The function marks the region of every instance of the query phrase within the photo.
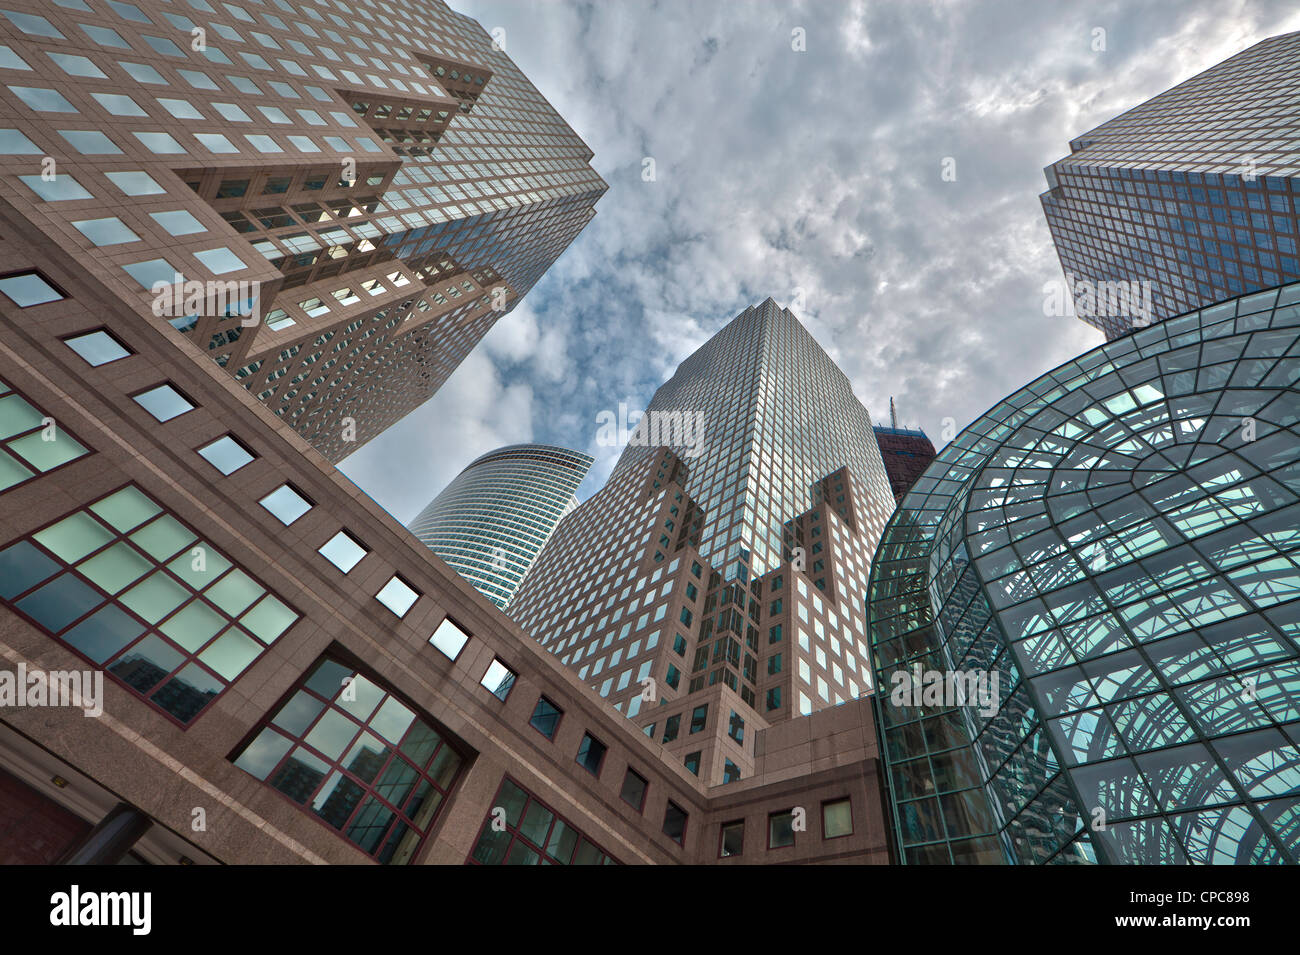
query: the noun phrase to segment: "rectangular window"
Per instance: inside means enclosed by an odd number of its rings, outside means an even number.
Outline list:
[[[607,749],[605,745],[596,739],[589,733],[585,733],[576,758],[577,763],[594,775],[599,776]]]
[[[743,851],[744,829],[744,821],[740,820],[723,824],[721,828],[720,836],[719,857],[725,858],[742,855]]]
[[[63,339],[64,343],[92,367],[97,367],[129,356],[131,352],[114,336],[106,330],[100,330],[79,334]]]
[[[689,729],[689,734],[695,734],[704,730],[707,720],[708,705],[704,704],[693,708]]]
[[[394,575],[388,582],[376,595],[376,599],[399,617],[404,617],[419,597],[419,592],[417,591],[398,576]]]
[[[837,838],[853,834],[853,826],[850,799],[845,798],[822,803],[823,838],[828,839]]]
[[[345,574],[350,572],[368,552],[366,548],[345,531],[341,530],[319,548],[318,552],[328,560],[338,569]]]
[[[517,678],[515,673],[497,658],[494,658],[479,683],[503,703],[507,698]]]
[[[688,818],[688,814],[673,802],[669,800],[666,807],[662,831],[671,839],[679,844],[683,844]]]
[[[0,550],[0,599],[56,639],[101,668],[148,703],[183,725],[191,722],[299,618],[299,614],[133,484],[126,486]]]
[[[641,812],[644,806],[645,797],[648,789],[648,783],[646,779],[629,767],[625,776],[620,795],[624,802]]]
[[[406,864],[412,860],[458,778],[463,760],[437,729],[386,687],[342,662],[326,657],[316,664],[246,746],[232,757],[234,764],[274,788],[382,864]]]
[[[529,724],[539,731],[549,740],[553,740],[564,711],[545,696],[541,696],[536,705]]]
[[[454,661],[469,639],[469,635],[448,617],[443,620],[429,639],[429,643],[450,659]]]
[[[198,454],[224,475],[230,475],[255,459],[255,455],[233,436],[227,435],[198,449]]]
[[[535,865],[545,862],[564,865],[613,865],[618,863],[577,829],[513,781],[506,777],[492,802],[478,839],[467,861],[479,865]],[[504,828],[500,826],[501,815],[497,809],[504,810]]]
[[[792,846],[796,843],[793,826],[793,813],[791,809],[779,812],[771,813],[768,818],[768,828],[769,832],[768,845],[769,849]]]
[[[684,762],[686,768],[693,774],[698,776],[701,759],[701,751],[697,751],[686,755]]]
[[[731,738],[739,743],[743,743],[744,737],[745,722],[743,718],[733,710],[730,712],[728,734]]]
[[[133,400],[143,408],[159,422],[165,422],[194,409],[195,405],[168,382],[133,396]]]
[[[677,739],[679,732],[681,718],[681,714],[677,714],[667,718],[662,742],[667,743]]]

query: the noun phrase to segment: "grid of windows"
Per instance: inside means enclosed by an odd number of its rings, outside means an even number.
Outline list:
[[[463,761],[441,734],[415,710],[365,674],[337,660],[325,656],[311,669],[251,741],[232,757],[234,764],[271,786],[382,864],[406,864],[412,860],[455,784]]]
[[[1300,165],[1288,141],[1295,131],[1287,117],[1299,74],[1295,65],[1300,35],[1290,33],[1263,41],[1073,140],[1070,155],[1046,169],[1050,189],[1041,200],[1064,271],[1075,279],[1075,314],[1113,339],[1147,322],[1299,278],[1297,187]],[[1118,283],[1145,283],[1150,301],[1133,302]]]
[[[507,777],[500,787],[485,821],[478,840],[466,862],[480,865],[615,865],[617,861],[537,798]]]
[[[107,672],[126,687],[181,724],[189,724],[299,618],[299,614],[133,484],[126,486],[0,550],[0,596],[5,604]]]
[[[0,492],[16,486],[90,453],[88,449],[6,384],[0,380]]]
[[[880,686],[895,686],[894,675],[917,662],[943,658],[959,670],[998,675],[997,711],[922,704],[884,694],[876,696],[897,832],[906,862],[1296,863],[1300,794],[1300,437],[1296,386],[1300,354],[1300,284],[1223,302],[1135,332],[1069,362],[1004,400],[950,443],[904,499],[876,558],[869,609]]]

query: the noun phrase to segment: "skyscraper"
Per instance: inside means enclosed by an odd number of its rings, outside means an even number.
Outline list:
[[[934,458],[936,453],[933,445],[922,430],[899,428],[893,398],[890,402],[890,426],[875,425],[873,430],[896,501],[901,499]]]
[[[877,703],[897,841],[905,863],[1271,863],[1300,861],[1300,396],[1300,283],[1222,302],[1145,328],[1066,363],[1000,402],[948,445],[901,503],[885,532],[873,566],[868,617],[877,675]]]
[[[1300,151],[1293,99],[1300,79],[1300,36],[1300,32],[1269,38],[1080,136],[1070,143],[1071,154],[1045,169],[1049,190],[1040,198],[1079,317],[1113,339],[1147,323],[1235,296],[1300,278],[1298,201],[1300,197]]]
[[[577,503],[574,493],[588,472],[593,460],[589,455],[558,447],[536,444],[502,447],[473,460],[408,526],[414,534],[497,606],[505,607],[557,524]]]
[[[29,228],[77,251],[111,295],[166,332],[191,356],[212,358],[331,461],[338,461],[427,399],[500,316],[510,310],[588,222],[606,185],[587,163],[593,154],[478,24],[435,0],[355,4],[162,2],[46,3],[17,0],[0,13],[5,127],[0,132],[7,196]]]
[[[0,291],[0,863],[58,861],[178,863],[498,864],[885,862],[888,857],[873,716],[866,698],[769,726],[727,724],[752,753],[752,776],[720,789],[691,774],[660,740],[647,737],[328,463],[221,368],[179,349],[172,327],[147,321],[113,292],[74,242],[53,243],[0,194],[4,263]]]
[[[872,687],[862,612],[871,554],[894,503],[867,412],[853,394],[849,381],[793,314],[769,299],[737,316],[686,360],[656,394],[635,429],[625,409],[601,415],[599,440],[627,443],[605,487],[562,522],[509,606],[510,615],[557,657],[709,784],[730,783],[754,772],[753,730],[855,699]]]

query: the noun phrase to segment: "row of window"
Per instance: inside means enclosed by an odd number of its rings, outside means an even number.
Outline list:
[[[806,817],[801,809],[793,808],[769,813],[767,820],[767,836],[766,849],[771,850],[795,846],[798,833],[806,830]],[[845,797],[821,803],[822,840],[827,840],[846,837],[853,834],[851,799]],[[724,858],[742,855],[744,850],[745,830],[745,820],[738,820],[723,824],[720,828],[718,856]]]
[[[528,723],[549,740],[554,740],[564,713],[561,707],[545,695],[540,695]],[[516,680],[516,674],[498,658],[494,657],[479,683],[502,702],[506,700]],[[574,761],[598,779],[609,747],[589,732],[585,731]],[[645,777],[628,765],[620,791],[621,799],[639,813],[643,812],[649,784]],[[662,828],[663,833],[679,844],[683,844],[688,813],[669,799],[666,807]]]

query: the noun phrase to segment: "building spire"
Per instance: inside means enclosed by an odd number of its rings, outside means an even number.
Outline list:
[[[898,426],[894,399],[891,395],[890,401],[890,405],[891,427],[897,430]]]

